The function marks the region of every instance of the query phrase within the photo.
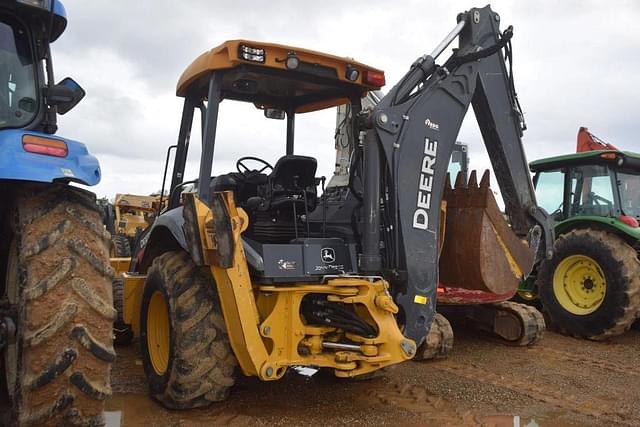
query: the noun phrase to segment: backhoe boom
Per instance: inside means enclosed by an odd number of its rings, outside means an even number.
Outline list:
[[[553,240],[547,214],[537,207],[521,139],[522,132],[525,128],[510,74],[507,69],[503,55],[510,57],[511,26],[502,34],[499,30],[499,16],[487,7],[460,14],[458,25],[452,34],[459,32],[460,48],[441,66],[436,66],[433,56],[421,57],[406,75],[369,114],[365,121],[369,127],[365,144],[364,152],[376,150],[366,146],[377,143],[382,154],[381,193],[388,206],[379,206],[379,198],[364,206],[367,212],[381,210],[388,212],[381,220],[383,230],[393,230],[393,238],[386,242],[381,270],[395,272],[394,297],[404,315],[404,335],[420,344],[435,312],[435,298],[438,281],[438,256],[441,203],[447,177],[447,165],[464,117],[471,103],[473,108],[501,190],[513,230],[522,238],[529,237],[535,252],[540,231],[544,234],[545,253],[549,253]],[[381,238],[376,216],[367,215],[370,221],[364,227],[362,261],[368,262],[378,249]],[[364,182],[373,182],[379,172],[365,161]],[[438,55],[451,38],[450,34],[433,54]],[[374,271],[376,266],[368,265],[367,271]]]

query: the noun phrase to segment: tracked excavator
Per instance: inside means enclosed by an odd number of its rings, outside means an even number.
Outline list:
[[[170,183],[168,205],[139,243],[127,272],[123,272],[123,319],[140,339],[143,363],[152,397],[167,408],[190,408],[226,399],[238,372],[268,381],[281,379],[292,365],[332,368],[336,376],[346,378],[362,376],[415,357],[424,344],[435,316],[441,243],[446,222],[443,203],[448,162],[466,110],[472,103],[504,198],[511,226],[500,227],[479,214],[469,218],[479,225],[461,238],[472,243],[480,232],[490,237],[480,240],[497,243],[487,255],[484,245],[470,245],[463,261],[451,263],[454,278],[470,269],[483,273],[482,280],[492,284],[491,273],[516,281],[527,274],[536,257],[550,255],[553,238],[546,213],[537,206],[522,144],[523,121],[506,58],[510,60],[512,27],[499,31],[500,17],[487,6],[459,14],[455,28],[431,54],[420,57],[396,86],[373,109],[362,109],[361,98],[385,85],[384,72],[353,60],[295,47],[245,40],[229,40],[198,57],[182,74],[176,92],[185,101]],[[266,117],[286,120],[285,154],[273,164],[255,157],[238,159],[236,172],[211,171],[221,100],[247,102],[263,110]],[[350,131],[357,142],[345,167],[346,175],[318,194],[324,180],[316,175],[317,159],[295,153],[295,117],[347,103],[356,119]],[[195,112],[201,117],[202,150],[197,180],[184,180],[185,166]],[[435,61],[457,37],[460,45],[440,66]],[[251,129],[251,120],[243,117],[243,129]],[[484,210],[470,203],[470,210]]]

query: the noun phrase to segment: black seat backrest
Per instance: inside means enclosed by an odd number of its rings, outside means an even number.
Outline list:
[[[303,197],[306,196],[308,209],[313,211],[316,201],[316,183],[315,176],[317,168],[317,162],[315,158],[307,156],[293,155],[288,155],[279,159],[275,165],[273,170],[269,176],[270,206],[275,207],[283,206],[288,204],[292,205],[300,198],[299,203],[303,203]]]

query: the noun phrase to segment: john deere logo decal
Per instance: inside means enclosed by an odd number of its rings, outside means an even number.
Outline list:
[[[335,252],[333,248],[322,248],[321,251],[321,258],[324,263],[332,263],[336,260]]]

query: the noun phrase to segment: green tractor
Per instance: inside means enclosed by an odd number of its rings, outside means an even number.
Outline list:
[[[561,333],[587,339],[601,340],[621,334],[628,330],[640,315],[640,154],[620,151],[589,133],[586,128],[579,128],[577,153],[538,160],[530,164],[539,205],[548,210],[555,222],[556,243],[554,257],[541,262],[534,277],[522,283],[518,294],[520,298],[535,301],[541,305],[548,324]]]

